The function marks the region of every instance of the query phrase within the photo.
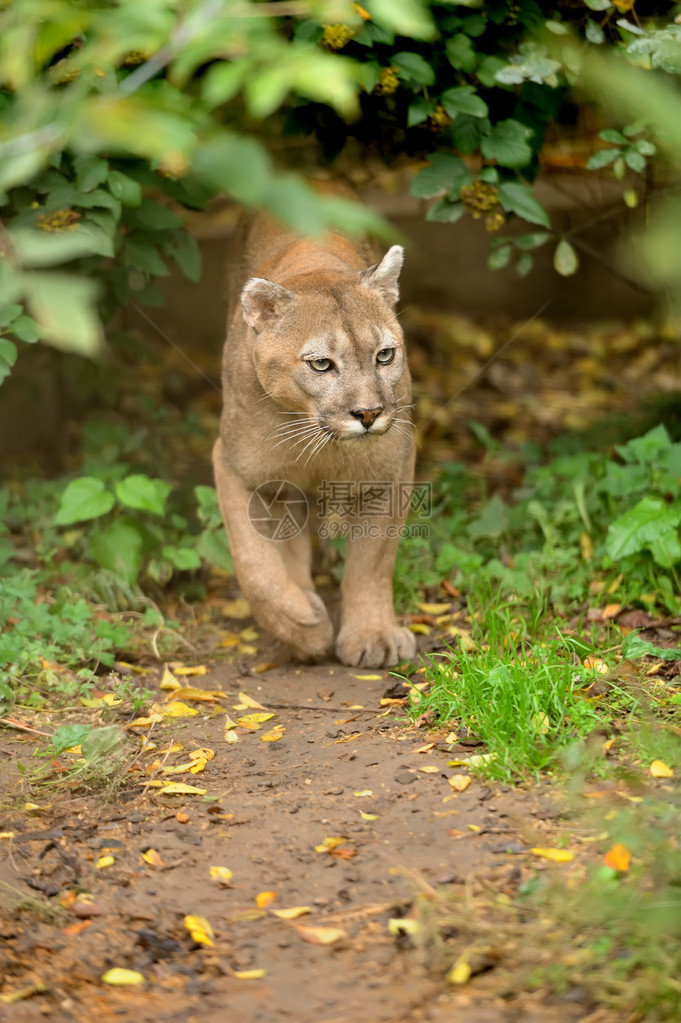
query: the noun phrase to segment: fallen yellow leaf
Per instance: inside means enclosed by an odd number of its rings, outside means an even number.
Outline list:
[[[11,831],[7,831],[3,832],[0,832],[0,839],[5,840],[12,840],[15,836],[15,832]]]
[[[232,744],[236,743],[240,740],[235,731],[231,730],[231,728],[226,727],[224,735],[225,742]]]
[[[454,767],[460,766],[471,767],[475,767],[480,766],[487,762],[497,760],[497,753],[486,753],[473,755],[465,759],[461,759],[449,761],[447,766]]]
[[[126,727],[131,728],[143,727],[146,728],[154,724],[163,722],[163,714],[156,712],[154,712],[146,717],[137,718],[129,722]]]
[[[173,697],[179,700],[190,700],[196,702],[216,702],[221,699],[226,698],[227,694],[221,690],[206,690],[195,687],[182,687],[173,692]]]
[[[654,760],[650,766],[650,774],[655,778],[671,778],[674,774],[673,769],[668,766],[667,764],[660,760]]]
[[[355,797],[373,797],[373,791],[370,789],[365,789],[363,790],[355,791],[354,794]]]
[[[467,775],[454,775],[448,779],[448,783],[456,792],[463,792],[469,787],[472,781],[471,777]]]
[[[416,601],[416,607],[425,614],[434,615],[444,615],[450,610],[451,602],[441,603],[430,603],[420,602]]]
[[[270,713],[255,713],[243,716],[238,719],[238,723],[243,727],[253,730],[257,730],[267,721],[271,719],[275,716],[274,713],[268,712]]]
[[[151,711],[156,714],[160,714],[164,718],[177,718],[187,716],[192,716],[198,714],[198,711],[182,701],[172,700],[165,705],[152,704]]]
[[[160,684],[160,688],[163,690],[174,690],[179,689],[181,685],[170,670],[165,666]]]
[[[259,737],[261,741],[268,742],[276,742],[283,738],[286,729],[281,725],[275,725],[273,729],[265,733]]]
[[[221,606],[222,615],[226,618],[243,619],[249,617],[251,613],[250,607],[247,601],[242,598],[238,599],[224,601]]]
[[[273,891],[264,891],[257,894],[255,898],[256,905],[261,909],[265,908],[277,899],[277,893]]]
[[[414,752],[418,754],[425,753],[435,747],[435,743],[428,743],[416,749]]]
[[[252,626],[248,626],[240,632],[239,636],[242,641],[249,643],[253,642],[259,638],[259,634]]]
[[[414,622],[408,625],[409,630],[416,634],[429,635],[432,631],[430,626],[420,622]]]
[[[297,906],[293,907],[272,910],[271,913],[281,919],[288,920],[296,919],[307,914],[312,913],[312,908],[305,906]]]
[[[471,968],[465,957],[460,957],[447,973],[445,978],[448,983],[454,985],[462,985],[468,982],[471,976]]]
[[[235,710],[251,709],[263,711],[267,709],[260,703],[243,692],[240,692],[238,697],[239,699],[239,704],[233,706]]]
[[[622,844],[616,844],[607,852],[604,858],[604,864],[619,872],[625,872],[629,870],[631,858],[631,854],[628,848]]]
[[[186,676],[193,676],[198,675],[202,676],[207,673],[207,669],[205,665],[191,666],[187,666],[180,662],[171,662],[170,666],[177,675]]]
[[[365,812],[361,810],[359,812],[363,820],[368,821],[373,821],[378,819],[378,815]]]
[[[231,975],[236,978],[242,980],[251,980],[260,979],[266,975],[266,970],[261,968],[262,969],[256,969],[240,971],[232,970]]]
[[[538,847],[534,847],[529,850],[533,855],[558,863],[564,863],[569,862],[574,859],[574,852],[564,849]]]
[[[305,941],[312,944],[321,945],[325,945],[332,944],[347,937],[346,932],[340,928],[316,926],[297,926],[296,929],[300,937]]]
[[[46,985],[41,982],[37,982],[26,987],[10,992],[0,994],[0,1003],[5,1004],[15,1004],[36,994],[44,993],[48,990]]]
[[[124,968],[111,968],[102,975],[101,980],[105,983],[114,986],[132,986],[142,984],[146,982],[145,977],[139,972]]]
[[[321,844],[314,847],[316,852],[321,853],[328,853],[349,840],[347,838],[338,836],[325,838]]]
[[[373,681],[377,681],[381,680],[384,676],[380,674],[357,674],[351,673],[351,676],[357,679],[362,680]]]
[[[393,935],[408,934],[413,935],[418,934],[421,930],[421,925],[416,919],[405,917],[403,918],[389,918],[387,926],[388,932]]]
[[[115,858],[110,855],[104,855],[99,858],[96,863],[96,869],[104,869],[111,866],[115,863]]]
[[[234,873],[230,869],[223,866],[210,866],[209,871],[211,880],[216,880],[220,882],[226,883],[230,881]]]
[[[184,923],[195,943],[213,947],[215,935],[211,926],[207,919],[201,916],[187,915],[184,919]]]
[[[417,769],[421,772],[428,774],[436,774],[440,773],[440,767],[433,765],[425,765]]]
[[[181,782],[172,782],[164,784],[159,790],[159,794],[189,794],[204,795],[208,791],[204,788],[200,788]]]
[[[163,867],[163,861],[159,853],[153,849],[149,849],[141,853],[141,857],[145,863],[155,868]]]

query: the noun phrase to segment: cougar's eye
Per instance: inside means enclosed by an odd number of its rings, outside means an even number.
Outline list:
[[[377,362],[383,365],[391,363],[395,356],[396,348],[384,348],[378,352],[376,358]]]
[[[333,364],[329,358],[320,358],[314,359],[306,360],[308,366],[316,372],[321,373],[326,372],[332,368],[333,368]]]

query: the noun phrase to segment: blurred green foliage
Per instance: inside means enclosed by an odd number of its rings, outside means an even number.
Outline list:
[[[427,217],[451,223],[468,213],[494,234],[489,265],[498,269],[513,262],[521,275],[530,272],[534,250],[553,241],[557,271],[574,274],[579,264],[573,242],[555,232],[531,190],[547,128],[576,98],[616,93],[620,102],[587,165],[621,179],[629,206],[638,201],[627,174],[648,175],[649,161],[678,156],[678,93],[667,80],[681,71],[678,6],[589,0],[583,5],[529,0],[455,3],[426,0],[284,0],[278,3],[235,0],[15,0],[0,5],[0,381],[18,357],[16,342],[43,341],[91,355],[102,345],[100,320],[131,297],[150,304],[161,301],[153,280],[168,273],[167,260],[175,260],[192,280],[201,273],[198,251],[176,212],[178,205],[200,210],[220,191],[251,207],[265,209],[303,233],[317,233],[330,224],[350,232],[386,230],[379,217],[343,198],[315,193],[296,173],[274,164],[268,143],[287,135],[315,137],[330,158],[353,136],[385,158],[434,156],[413,182],[414,195],[437,198]],[[498,234],[512,217],[541,228],[515,238]],[[638,65],[645,87],[632,87],[631,65]],[[640,106],[640,122],[630,123],[632,108]]]

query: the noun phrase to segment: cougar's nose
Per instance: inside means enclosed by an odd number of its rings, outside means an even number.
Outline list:
[[[383,406],[370,409],[365,409],[351,410],[350,414],[360,420],[365,428],[368,429],[376,420],[383,410]]]

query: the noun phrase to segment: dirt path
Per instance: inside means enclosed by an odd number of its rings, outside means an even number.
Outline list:
[[[185,744],[164,763],[181,763],[195,747],[209,747],[215,754],[201,773],[167,777],[207,789],[206,795],[159,795],[140,772],[107,805],[99,797],[61,794],[50,809],[30,818],[22,807],[31,797],[18,781],[17,762],[29,762],[34,739],[3,744],[5,790],[15,809],[3,812],[2,831],[15,833],[0,844],[0,899],[6,904],[0,917],[0,990],[7,994],[41,983],[46,991],[0,1009],[0,1019],[21,1023],[44,1019],[68,1022],[134,1020],[138,1023],[222,1023],[225,1019],[328,1023],[465,1019],[469,1023],[532,1021],[563,1023],[586,1018],[590,1009],[575,998],[548,1005],[541,995],[519,995],[503,978],[511,965],[502,938],[485,965],[492,968],[461,988],[447,988],[443,975],[471,940],[455,926],[441,937],[442,954],[389,932],[388,921],[405,913],[419,919],[414,897],[436,886],[458,898],[458,913],[466,913],[466,894],[483,891],[513,899],[522,880],[535,871],[527,846],[548,843],[556,824],[535,791],[489,786],[476,778],[461,794],[450,788],[452,751],[438,735],[394,723],[393,708],[380,707],[381,696],[396,681],[384,673],[371,679],[338,665],[318,668],[280,667],[254,677],[240,677],[234,667],[218,667],[199,681],[202,687],[229,693],[219,714],[199,703],[200,715],[167,722],[153,735],[161,751],[173,740]],[[19,894],[36,897],[41,891],[55,902],[68,891],[90,892],[97,914],[78,902],[53,923],[12,906]],[[235,718],[250,711],[233,711],[240,689],[276,714],[259,732],[238,728],[238,743],[225,743],[224,710]],[[139,971],[147,980],[143,987],[110,988],[99,979],[113,965]],[[214,947],[195,945],[183,922],[187,914],[206,917],[215,931]],[[340,929],[345,934],[328,947],[308,942],[316,927]],[[272,910],[306,906],[311,912],[294,920],[279,919]],[[210,879],[210,866],[224,866],[233,872],[228,887]],[[264,731],[277,724],[285,730],[278,742],[260,741]],[[315,851],[327,838],[346,839],[329,851]],[[277,893],[270,905],[259,908],[256,899],[263,892]],[[96,870],[98,857],[112,853],[115,864]],[[249,979],[234,975],[252,969],[266,974]],[[141,859],[151,848],[159,857],[155,865]],[[156,752],[140,758],[139,764],[152,762]]]

